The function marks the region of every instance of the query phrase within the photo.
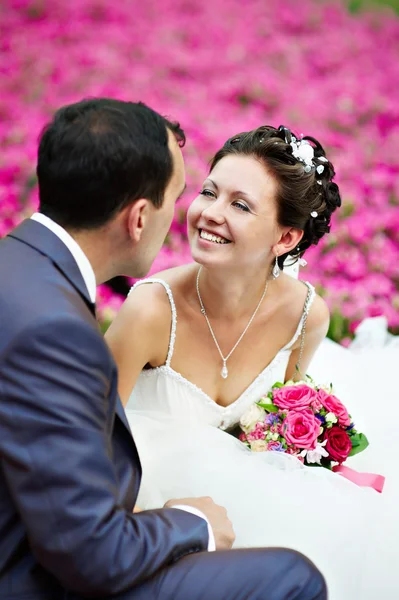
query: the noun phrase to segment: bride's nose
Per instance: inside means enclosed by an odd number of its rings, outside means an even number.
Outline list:
[[[207,206],[202,212],[202,216],[205,220],[214,222],[219,224],[223,223],[225,219],[224,210],[222,203],[216,200],[216,201]]]

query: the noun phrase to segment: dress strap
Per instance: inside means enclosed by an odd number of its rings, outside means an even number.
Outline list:
[[[295,366],[297,371],[300,375],[300,366],[303,352],[305,343],[305,335],[307,319],[309,312],[311,306],[316,295],[314,287],[308,282],[304,282],[308,288],[308,292],[305,301],[303,314],[301,320],[301,336],[299,352],[298,360]]]
[[[132,293],[135,288],[143,284],[153,283],[157,283],[161,284],[164,288],[167,294],[170,303],[172,316],[171,325],[171,330],[167,357],[165,365],[169,367],[170,365],[173,354],[176,335],[177,314],[172,292],[170,287],[164,280],[156,278],[148,278],[136,282],[131,288],[128,294]]]
[[[295,333],[292,339],[284,346],[283,350],[290,349],[295,343],[301,334],[301,341],[300,354],[297,365],[298,367],[302,356],[303,349],[305,336],[306,324],[307,319],[311,306],[316,295],[315,288],[308,282],[302,282],[307,286],[308,290],[304,305],[303,312]]]

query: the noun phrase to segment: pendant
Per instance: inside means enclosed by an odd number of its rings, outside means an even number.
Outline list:
[[[224,362],[223,367],[221,371],[221,374],[222,378],[226,379],[228,376],[228,370],[226,364],[226,362]]]

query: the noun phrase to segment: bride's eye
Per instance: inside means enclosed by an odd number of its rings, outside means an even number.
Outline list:
[[[237,201],[233,203],[233,207],[234,206],[241,210],[245,212],[249,212],[249,209],[247,205],[240,201]]]
[[[215,193],[211,190],[208,189],[204,189],[200,191],[200,195],[202,195],[214,198],[216,197]]]

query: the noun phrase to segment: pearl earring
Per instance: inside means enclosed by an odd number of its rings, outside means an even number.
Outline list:
[[[272,275],[274,279],[277,279],[279,276],[281,272],[278,262],[278,256],[276,255],[275,259],[275,263],[273,268],[272,271]]]

